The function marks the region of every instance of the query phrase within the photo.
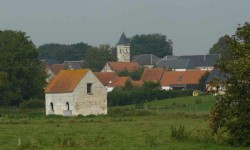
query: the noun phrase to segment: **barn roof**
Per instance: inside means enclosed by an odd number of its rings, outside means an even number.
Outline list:
[[[107,85],[110,87],[120,87],[124,86],[127,81],[130,80],[131,82],[131,78],[129,77],[118,77],[110,83]]]
[[[194,69],[194,66],[191,60],[189,59],[164,59],[160,60],[157,64],[157,66],[158,68],[167,67],[171,69]]]
[[[54,64],[50,66],[52,72],[56,75],[62,70],[64,69],[64,65],[62,64]]]
[[[199,81],[202,76],[206,73],[206,71],[198,70],[191,70],[187,71],[171,71],[165,72],[162,78],[161,83],[162,86],[176,85],[181,84],[199,84]]]
[[[76,87],[82,79],[87,73],[90,70],[88,69],[82,69],[80,70],[61,70],[57,76],[52,80],[51,81],[47,86],[45,90],[45,93],[63,93],[72,92]]]
[[[189,55],[179,56],[178,59],[190,59],[193,63],[194,67],[201,67],[208,66],[212,66],[220,59],[220,55],[218,54],[208,54],[206,55]]]
[[[113,71],[118,72],[126,70],[130,72],[136,71],[139,67],[138,63],[134,62],[108,62],[109,67],[110,66]]]
[[[232,76],[230,74],[223,72],[219,69],[218,68],[214,68],[208,77],[205,83],[207,84],[213,80],[216,79],[223,82],[227,81],[227,79],[228,79]]]
[[[118,75],[114,72],[96,72],[94,73],[96,76],[105,87],[109,82],[114,80],[117,76]]]
[[[83,67],[83,60],[78,60],[80,61],[64,61],[63,65],[64,63],[64,68],[67,69],[75,70],[78,69],[82,69]]]
[[[164,69],[162,68],[146,68],[143,73],[141,79],[141,81],[160,81],[164,73]]]
[[[159,61],[161,59],[156,56],[152,54],[142,54],[140,55],[136,55],[132,56],[132,62],[136,62],[140,65],[156,65]]]

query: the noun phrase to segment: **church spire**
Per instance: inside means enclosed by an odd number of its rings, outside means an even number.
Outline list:
[[[117,57],[119,62],[130,62],[130,48],[129,41],[126,36],[124,32],[123,32],[116,46],[117,46]]]
[[[124,32],[123,32],[117,44],[118,45],[127,45],[128,46],[129,45],[129,41]]]

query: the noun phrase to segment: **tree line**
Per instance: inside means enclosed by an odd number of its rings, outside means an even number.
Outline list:
[[[89,45],[86,43],[81,42],[81,43],[72,44],[68,45],[51,43],[52,44],[45,44],[38,47],[39,59],[55,59],[58,63],[62,63],[65,61],[80,60],[84,60],[83,66],[90,69],[94,71],[100,71],[107,61],[117,61],[116,52],[116,48],[109,45],[105,45],[93,46]],[[143,34],[141,35],[136,35],[130,38],[129,38],[131,49],[131,55],[149,54],[153,54],[159,57],[163,57],[167,55],[173,55],[173,44],[171,40],[166,38],[167,36],[160,34]]]

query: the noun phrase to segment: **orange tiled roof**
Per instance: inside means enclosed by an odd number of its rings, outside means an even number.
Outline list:
[[[114,80],[117,76],[118,75],[114,72],[96,72],[94,73],[96,76],[101,82],[105,87],[109,82]]]
[[[50,66],[52,72],[56,75],[62,70],[64,69],[64,65],[62,64],[54,64]]]
[[[168,86],[174,84],[199,84],[199,82],[200,78],[208,71],[196,70],[189,70],[187,71],[171,71],[165,72],[162,78],[161,83],[162,86]]]
[[[113,83],[109,83],[108,86],[111,87],[121,87],[125,85],[126,81],[131,80],[131,78],[129,77],[117,77],[116,79],[111,82]]]
[[[141,81],[160,81],[164,73],[164,69],[162,68],[146,68],[143,73],[141,79]]]
[[[117,72],[127,70],[130,72],[132,72],[138,69],[139,67],[138,63],[134,62],[108,62],[108,64],[111,68],[113,71]]]
[[[79,70],[63,70],[52,80],[51,81],[47,86],[45,90],[45,93],[57,93],[72,92],[79,83],[84,76],[86,75],[89,70],[90,69],[83,69]]]

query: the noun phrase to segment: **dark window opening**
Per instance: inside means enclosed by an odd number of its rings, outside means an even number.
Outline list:
[[[92,93],[92,83],[87,83],[87,93],[90,94]]]
[[[50,106],[51,110],[54,111],[53,104],[51,101]]]
[[[69,104],[70,103],[66,102],[66,109],[69,110]]]

